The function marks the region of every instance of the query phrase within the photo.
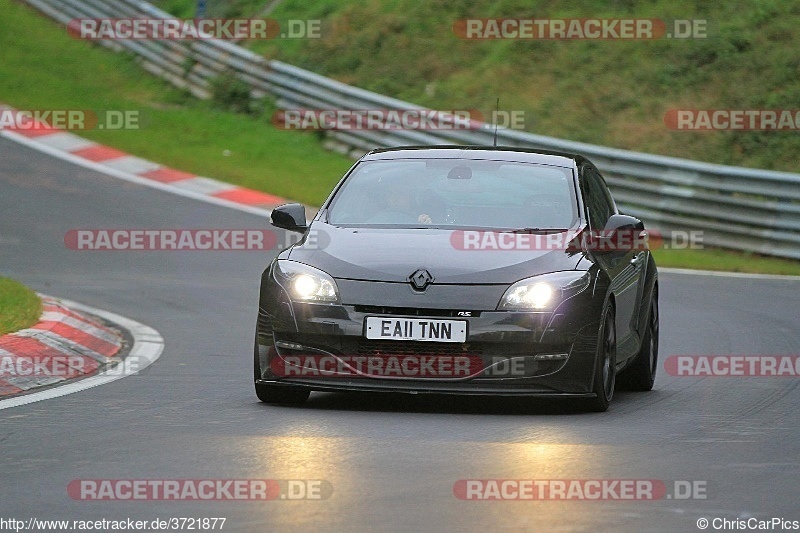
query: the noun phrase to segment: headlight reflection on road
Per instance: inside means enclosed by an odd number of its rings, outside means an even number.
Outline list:
[[[324,437],[267,437],[248,439],[246,447],[251,452],[244,455],[256,454],[250,459],[257,462],[257,468],[272,478],[291,478],[328,479],[342,475],[337,457],[342,453],[342,445],[343,439]]]
[[[497,471],[492,477],[542,478],[551,477],[579,477],[597,473],[598,468],[603,469],[604,447],[575,444],[548,444],[532,442],[530,443],[510,443],[498,444],[497,453],[491,453],[492,461]]]

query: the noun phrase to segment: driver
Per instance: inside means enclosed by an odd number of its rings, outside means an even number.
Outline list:
[[[413,190],[405,187],[403,183],[397,180],[393,180],[386,185],[386,193],[384,197],[385,210],[374,218],[372,222],[395,223],[415,223],[432,224],[432,217],[426,213],[421,213],[413,196]]]

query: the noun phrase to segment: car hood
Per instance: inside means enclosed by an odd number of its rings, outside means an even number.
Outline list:
[[[406,282],[411,274],[420,269],[425,269],[434,277],[434,283],[461,284],[509,284],[527,277],[550,272],[579,269],[584,255],[579,252],[561,249],[522,249],[502,250],[489,246],[482,249],[462,249],[463,235],[448,229],[409,229],[336,227],[316,220],[312,225],[305,239],[284,253],[283,257],[319,268],[335,278],[344,279],[392,282]]]

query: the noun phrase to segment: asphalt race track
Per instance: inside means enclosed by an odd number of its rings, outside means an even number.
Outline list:
[[[75,228],[268,228],[265,218],[114,179],[47,156],[0,138],[0,272],[45,293],[124,315],[159,330],[167,343],[159,361],[141,374],[68,396],[0,411],[0,517],[84,520],[226,517],[223,531],[388,530],[399,531],[494,530],[696,531],[699,518],[743,518],[800,520],[798,480],[800,476],[800,380],[796,377],[671,377],[661,369],[653,393],[617,393],[609,413],[589,415],[564,404],[527,400],[316,394],[299,409],[259,404],[252,387],[252,347],[259,275],[272,254],[248,251],[160,252],[71,251],[64,246],[64,233]],[[800,281],[661,273],[661,360],[672,354],[800,355]],[[75,479],[259,479],[324,480],[333,487],[333,495],[321,501],[73,501],[66,487]],[[707,498],[618,501],[463,501],[454,496],[453,485],[464,479],[658,479],[671,489],[674,480],[698,482]]]

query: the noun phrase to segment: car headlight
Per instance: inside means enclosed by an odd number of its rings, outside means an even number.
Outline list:
[[[337,302],[339,298],[336,284],[333,278],[323,271],[305,264],[294,261],[280,260],[276,263],[275,277],[278,282],[288,293],[293,300],[305,302]]]
[[[559,303],[580,293],[588,287],[590,279],[590,273],[582,271],[567,271],[547,274],[524,279],[513,284],[505,292],[498,306],[498,310],[546,310],[555,308]]]

